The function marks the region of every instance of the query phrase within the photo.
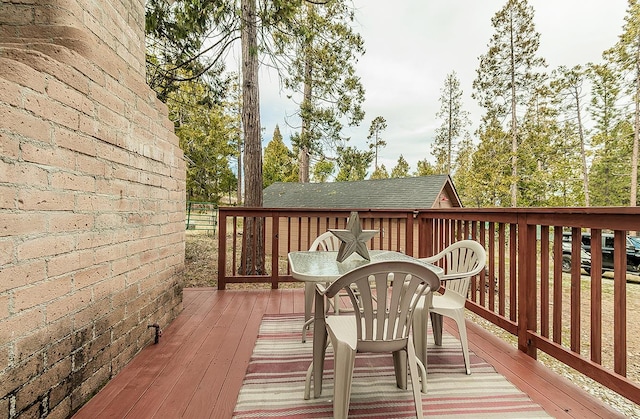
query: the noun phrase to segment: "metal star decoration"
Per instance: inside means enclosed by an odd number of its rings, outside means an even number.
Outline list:
[[[345,230],[339,229],[329,229],[341,242],[336,260],[342,262],[353,253],[357,253],[365,259],[370,261],[370,257],[365,243],[378,233],[378,230],[362,230],[357,212],[352,212]]]

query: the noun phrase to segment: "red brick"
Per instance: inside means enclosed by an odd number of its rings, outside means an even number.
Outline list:
[[[2,270],[0,270],[0,293],[36,282],[43,280],[46,276],[45,268],[46,266],[44,261],[40,260],[32,262],[15,265],[3,266]]]
[[[112,210],[114,207],[114,199],[108,196],[93,194],[79,194],[76,199],[76,205],[75,210],[81,212],[99,212]],[[98,187],[97,190],[101,190]]]
[[[0,237],[26,235],[37,233],[41,233],[46,230],[46,214],[18,213],[9,213],[7,214],[3,214],[0,218]]]
[[[6,295],[0,295],[0,321],[4,320],[4,319],[8,318],[9,314],[9,295],[5,294]],[[2,346],[0,346],[0,351],[3,351]],[[5,365],[1,363],[0,361],[0,365]],[[2,371],[1,368],[0,371]]]
[[[66,360],[66,361],[58,363],[52,367],[47,369],[34,380],[30,381],[16,392],[16,410],[20,410],[30,405],[39,399],[43,393],[47,391],[56,385],[64,381],[64,379],[68,377],[71,371],[71,360]],[[38,415],[35,418],[41,417],[38,411]]]
[[[21,143],[22,157],[25,161],[60,168],[65,168],[73,170],[75,165],[75,158],[73,152],[48,145],[49,144],[35,143]]]
[[[82,135],[74,131],[69,130],[62,127],[55,127],[53,135],[53,142],[58,146],[70,150],[78,152],[91,157],[94,161],[96,154],[96,147],[95,140],[93,137]]]
[[[11,342],[23,335],[25,333],[31,333],[31,331],[36,330],[44,326],[44,312],[40,309],[34,309],[32,310],[24,311],[12,316],[0,323],[0,342]],[[2,391],[2,387],[4,387],[4,383],[0,379],[0,394],[4,394]]]
[[[15,4],[9,3],[9,5],[5,4],[0,9],[0,24],[14,25],[19,24],[24,25],[33,23],[34,19],[33,7],[28,5]]]
[[[26,241],[20,244],[17,249],[18,254],[18,258],[23,260],[39,258],[45,256],[50,256],[67,253],[73,251],[75,247],[75,238],[70,235],[48,235]]]
[[[78,154],[76,158],[76,170],[82,173],[99,177],[100,178],[105,178],[109,176],[109,168],[106,163],[98,159],[94,156],[90,155]],[[102,193],[103,192],[101,189],[97,189]],[[96,186],[98,181],[96,180]]]
[[[78,250],[52,257],[47,259],[47,272],[49,277],[53,277],[65,274],[89,267],[94,264],[94,252],[93,248],[88,250]]]
[[[97,283],[111,276],[110,271],[110,267],[106,264],[101,265],[96,265],[80,271],[75,274],[75,285],[78,290],[92,285]]]
[[[110,262],[126,258],[126,244],[113,244],[115,245],[106,246],[96,249],[95,250],[95,263]]]
[[[0,155],[4,156],[5,158],[15,160],[19,158],[20,150],[20,142],[16,136],[4,132],[0,132]],[[3,124],[6,122],[0,120],[0,124]],[[4,126],[0,125],[0,128],[4,128]]]
[[[84,176],[66,172],[55,172],[50,175],[50,182],[52,187],[56,189],[90,192],[95,192],[95,178],[91,176]]]
[[[80,309],[75,311],[74,316],[74,323],[77,330],[85,326],[83,325],[88,325],[100,318],[104,317],[107,313],[111,313],[112,311],[110,299],[104,299],[91,304],[85,307],[81,307]]]
[[[17,84],[8,81],[0,77],[0,103],[3,102],[13,106],[18,107],[22,105],[22,95],[21,88]]]
[[[28,163],[7,163],[0,159],[0,179],[7,183],[19,185],[42,186],[48,186],[48,172],[42,168]]]
[[[77,250],[87,249],[91,249],[107,245],[114,243],[113,233],[104,231],[106,232],[88,232],[80,233],[77,237]]]
[[[94,221],[94,215],[63,212],[61,213],[53,213],[49,215],[48,227],[47,231],[50,233],[55,233],[75,231],[86,231],[92,229]]]
[[[25,137],[49,143],[51,142],[52,127],[51,123],[40,118],[29,114],[23,111],[8,107],[0,104],[0,121],[13,121],[10,127],[10,131]]]
[[[117,141],[114,138],[114,142],[111,142],[111,144],[102,142],[97,144],[97,155],[100,156],[109,161],[125,165],[129,165],[130,161],[130,152],[113,146]]]
[[[48,121],[73,129],[79,129],[79,115],[77,111],[70,107],[51,100],[49,97],[39,94],[30,94],[26,93],[24,99],[25,109],[30,111]]]
[[[84,113],[90,116],[94,116],[94,104],[82,93],[56,80],[50,80],[46,88],[46,91],[50,99],[53,99],[76,110]]]
[[[17,188],[13,186],[0,186],[0,209],[16,209]]]
[[[45,76],[31,67],[24,64],[13,59],[5,58],[0,58],[0,76],[7,80],[12,81],[22,86],[27,87],[38,92],[42,93],[45,91],[46,81]],[[20,53],[24,53],[22,50]]]
[[[113,111],[102,105],[98,104],[97,107],[97,117],[99,121],[103,124],[115,130],[120,131],[128,131],[130,123],[124,116]]]
[[[20,189],[18,201],[20,210],[33,210],[37,211],[50,210],[74,210],[74,195],[72,192],[60,191],[43,191],[32,189]]]
[[[94,285],[93,290],[93,298],[96,300],[100,300],[117,294],[121,292],[125,289],[126,285],[126,279],[124,275],[120,275],[106,280]]]
[[[0,266],[16,262],[15,261],[14,250],[15,250],[14,243],[12,239],[0,239]]]
[[[56,279],[49,280],[34,284],[34,286],[22,288],[14,291],[14,306],[16,310],[24,310],[29,309],[67,294],[71,291],[72,283],[70,277],[64,277]]]
[[[47,322],[51,322],[56,321],[63,317],[72,315],[76,312],[85,309],[91,303],[92,291],[89,287],[84,289],[77,291],[72,294],[64,296],[47,304],[46,313],[47,319],[46,317]]]

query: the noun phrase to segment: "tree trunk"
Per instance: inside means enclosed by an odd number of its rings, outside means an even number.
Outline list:
[[[512,29],[511,34],[511,92],[512,96],[511,100],[512,104],[511,114],[512,126],[512,170],[511,193],[511,207],[517,207],[517,187],[518,183],[517,170],[517,154],[518,150],[517,133],[516,93],[515,82],[515,62],[513,40],[514,34]]]
[[[631,159],[631,177],[630,206],[635,208],[637,201],[637,195],[638,161],[640,128],[640,97],[638,96],[640,93],[640,32],[636,41],[636,82],[635,80],[636,93],[634,98],[635,104],[634,132],[633,149]]]
[[[581,119],[580,102],[579,93],[577,88],[574,88],[574,95],[576,99],[576,103],[577,119],[580,142],[582,163],[583,169],[583,186],[585,197],[585,206],[588,207],[590,206],[590,202],[588,180],[588,170],[585,147],[584,131]]]
[[[312,65],[310,57],[307,55],[305,62],[305,70],[303,100],[302,104],[301,143],[299,153],[299,181],[302,183],[309,183],[310,160],[309,151],[310,131],[309,133],[310,123],[310,117],[309,113],[312,105]]]
[[[242,92],[243,97],[242,110],[242,120],[245,139],[244,144],[244,166],[245,184],[244,204],[248,207],[262,207],[263,202],[262,187],[262,153],[260,133],[260,127],[258,75],[258,61],[256,7],[256,0],[241,0],[243,26],[241,32],[242,54],[242,73],[243,77]],[[245,218],[243,228],[243,240],[240,273],[246,275],[265,274],[264,245],[264,218]]]

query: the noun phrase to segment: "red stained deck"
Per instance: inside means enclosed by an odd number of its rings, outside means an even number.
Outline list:
[[[219,291],[212,288],[184,289],[184,310],[172,324],[165,328],[159,344],[149,345],[75,415],[73,419],[116,418],[230,418],[234,409],[236,400],[253,348],[262,316],[268,314],[304,313],[302,289]],[[551,415],[558,418],[612,418],[620,415],[567,380],[559,376],[477,325],[468,321],[468,329],[470,349],[493,365],[495,369],[539,404]],[[448,331],[455,335],[455,329],[446,325]]]

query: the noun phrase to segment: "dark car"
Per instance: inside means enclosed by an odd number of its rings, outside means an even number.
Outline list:
[[[572,252],[571,243],[571,233],[567,234],[563,235],[562,248],[563,255],[562,264],[562,270],[565,272],[570,272],[571,268],[571,256]],[[580,251],[581,257],[581,268],[586,271],[587,274],[590,274],[591,270],[591,258],[589,254],[582,246]]]
[[[633,236],[626,236],[627,271],[633,273],[640,273],[640,238]],[[602,265],[603,271],[614,270],[614,235],[609,233],[602,233]],[[581,241],[583,249],[592,254],[591,243],[591,235],[588,233],[582,233]],[[571,242],[571,233],[563,233],[563,243]],[[570,253],[570,245],[569,250]],[[564,254],[564,246],[563,251]]]

